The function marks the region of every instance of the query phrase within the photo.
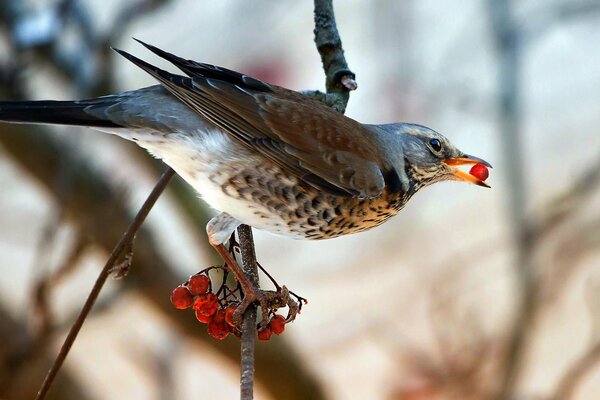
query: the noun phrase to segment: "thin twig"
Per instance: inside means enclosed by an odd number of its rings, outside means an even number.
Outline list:
[[[136,235],[148,214],[163,191],[174,175],[174,172],[169,166],[162,175],[160,179],[136,215],[129,227],[115,247],[105,265],[101,271],[80,313],[71,328],[53,364],[45,378],[35,400],[41,400],[45,398],[49,389],[68,354],[80,330],[113,268],[125,249],[130,247]]]
[[[253,303],[247,309],[243,317],[242,327],[241,348],[241,367],[240,390],[240,396],[241,400],[249,400],[253,399],[254,370],[254,349],[257,332],[256,324],[257,306]],[[242,263],[242,267],[247,278],[257,287],[259,287],[259,282],[257,264],[251,227],[242,224],[238,229],[238,233]],[[262,310],[264,313],[268,310]]]

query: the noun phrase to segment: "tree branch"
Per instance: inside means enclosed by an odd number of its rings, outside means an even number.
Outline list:
[[[240,398],[243,400],[253,400],[254,368],[255,363],[254,350],[257,332],[256,322],[257,312],[257,306],[253,304],[248,308],[243,317],[241,344],[241,359]],[[244,273],[255,286],[259,288],[259,281],[257,263],[251,227],[242,224],[238,229],[238,234]],[[264,314],[268,310],[262,310]]]
[[[141,227],[148,214],[163,191],[174,175],[174,171],[168,166],[161,178],[145,201],[127,230],[115,247],[105,265],[101,271],[81,311],[69,332],[63,344],[36,397],[36,400],[41,400],[45,398],[56,376],[68,354],[77,336],[108,277],[112,272],[119,258],[123,256],[124,251],[131,247],[136,234]]]
[[[332,0],[314,0],[314,20],[315,24],[314,33],[314,40],[321,59],[326,78],[326,94],[319,91],[305,91],[304,94],[315,98],[340,112],[344,112],[349,99],[349,92],[357,89],[357,84],[355,80],[355,75],[349,68],[345,59],[341,39],[338,32],[333,9]]]

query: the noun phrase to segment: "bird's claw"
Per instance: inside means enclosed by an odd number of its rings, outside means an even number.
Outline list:
[[[266,327],[269,322],[269,316],[281,308],[288,306],[288,314],[285,320],[286,323],[294,320],[300,311],[303,304],[306,304],[306,300],[289,291],[285,286],[279,286],[263,267],[258,264],[258,267],[266,274],[276,287],[275,291],[261,290],[251,281],[250,281],[236,261],[233,252],[235,245],[235,239],[232,238],[230,250],[221,244],[215,244],[214,247],[224,259],[227,270],[232,273],[239,284],[243,293],[240,304],[236,308],[232,316],[232,320],[236,327],[240,328],[242,324],[243,316],[250,305],[257,302],[261,308],[262,318],[259,324],[259,329]],[[297,301],[292,298],[293,295]]]
[[[294,320],[301,306],[294,300],[293,300],[287,287],[283,286],[274,291],[264,290],[254,288],[244,291],[244,296],[241,303],[237,307],[233,315],[233,320],[236,326],[240,327],[245,313],[249,306],[254,303],[258,303],[261,309],[262,317],[259,323],[259,329],[265,328],[269,321],[269,315],[284,307],[288,306],[288,315],[286,319],[286,323]]]

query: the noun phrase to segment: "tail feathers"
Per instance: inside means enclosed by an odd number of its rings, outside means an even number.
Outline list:
[[[94,104],[84,101],[18,101],[16,102],[0,102],[0,121],[19,123],[53,124],[96,127],[120,127],[122,126],[110,120],[97,117],[86,112],[87,107]]]

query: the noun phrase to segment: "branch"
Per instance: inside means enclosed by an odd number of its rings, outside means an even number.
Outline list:
[[[163,191],[174,175],[174,171],[168,167],[138,212],[136,216],[123,236],[117,244],[99,275],[79,315],[70,330],[63,344],[36,397],[36,400],[41,400],[45,398],[50,387],[68,354],[79,332],[109,275],[113,272],[117,262],[124,252],[131,248],[136,234],[141,227],[148,214]]]
[[[305,91],[304,94],[312,97],[330,106],[340,112],[344,113],[349,97],[349,92],[357,89],[357,84],[355,80],[355,75],[349,68],[345,59],[341,41],[337,28],[333,9],[332,0],[314,0],[314,16],[315,26],[314,33],[315,37],[314,40],[321,59],[326,78],[326,94],[318,91]]]
[[[253,303],[246,311],[243,317],[241,344],[241,361],[240,396],[242,400],[253,400],[254,368],[255,361],[254,350],[257,332],[256,322],[257,312],[257,306]],[[238,229],[238,235],[240,244],[240,248],[244,272],[251,282],[257,287],[259,286],[259,281],[256,257],[251,227],[242,224]],[[269,310],[261,310],[265,313]]]

